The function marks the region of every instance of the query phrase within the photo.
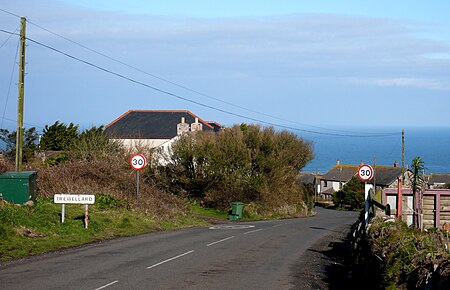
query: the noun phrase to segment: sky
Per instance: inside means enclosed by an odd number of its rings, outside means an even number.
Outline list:
[[[7,32],[19,32],[20,16],[27,17],[27,36],[24,122],[26,127],[35,126],[39,129],[56,121],[79,124],[86,128],[93,125],[106,125],[129,110],[189,110],[204,120],[213,120],[227,126],[246,122],[307,131],[330,133],[342,132],[343,128],[356,127],[402,128],[407,127],[450,127],[450,1],[345,1],[257,0],[237,1],[192,1],[30,0],[0,0],[0,112],[2,127],[14,130],[17,111],[17,52],[18,37]]]

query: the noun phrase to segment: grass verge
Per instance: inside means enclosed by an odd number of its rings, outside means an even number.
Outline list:
[[[156,231],[176,229],[185,227],[206,225],[206,222],[191,215],[183,214],[165,219],[160,219],[150,216],[139,210],[130,210],[123,208],[107,208],[95,206],[89,206],[89,218],[88,229],[84,229],[84,205],[66,205],[65,223],[61,223],[61,205],[54,204],[51,199],[39,199],[34,206],[26,206],[0,205],[0,261],[6,261],[23,257],[102,240],[123,236],[127,236]]]

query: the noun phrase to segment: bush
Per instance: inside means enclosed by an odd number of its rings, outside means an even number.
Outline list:
[[[364,206],[364,184],[357,176],[353,176],[348,183],[344,185],[342,190],[338,191],[333,194],[333,203],[337,206],[341,207],[346,206],[352,209],[362,209]]]
[[[136,207],[136,181],[135,172],[130,168],[128,155],[121,158],[117,158],[116,162],[108,161],[70,161],[48,168],[41,169],[38,173],[38,192],[40,197],[52,198],[54,194],[95,194],[98,200],[95,204],[105,209],[109,207],[126,207],[130,209]],[[171,195],[163,192],[151,184],[144,169],[141,176],[139,208],[155,218],[160,219],[186,213],[187,207],[182,200]]]
[[[266,128],[262,129],[258,126],[248,125],[241,125],[225,129],[218,133],[200,132],[181,136],[177,142],[172,146],[172,154],[157,166],[159,182],[167,189],[176,194],[184,194],[199,199],[207,206],[227,210],[233,201],[240,201],[246,203],[253,202],[261,213],[271,214],[273,213],[292,214],[305,211],[304,197],[300,188],[295,182],[298,173],[312,158],[312,151],[311,144],[286,131],[277,132],[272,128]]]
[[[392,289],[449,289],[450,283],[450,266],[449,255],[446,251],[443,237],[441,232],[435,230],[430,232],[422,232],[407,226],[404,222],[398,220],[387,222],[382,218],[375,218],[369,230],[363,247],[358,249],[359,256],[356,262],[355,269],[366,268],[368,277],[363,277],[368,285],[377,285]]]

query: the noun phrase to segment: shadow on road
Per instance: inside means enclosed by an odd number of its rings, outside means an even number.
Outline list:
[[[333,233],[312,246],[302,257],[298,264],[292,267],[292,272],[295,273],[294,281],[295,289],[358,289],[352,285],[349,276],[349,267],[351,256],[351,246],[347,236],[348,231],[346,229],[339,231],[318,228],[316,229],[327,230]]]

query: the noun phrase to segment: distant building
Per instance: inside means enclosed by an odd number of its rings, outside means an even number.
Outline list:
[[[130,110],[106,126],[105,131],[108,137],[111,139],[119,141],[124,145],[130,148],[135,148],[144,147],[148,148],[167,147],[179,136],[185,133],[195,131],[219,131],[221,128],[220,124],[211,121],[207,122],[187,110]]]
[[[329,171],[322,176],[320,182],[320,193],[322,198],[329,200],[332,198],[334,192],[341,190],[346,183],[349,182],[352,177],[357,175],[359,165],[342,164],[338,161],[336,165],[332,167]],[[374,166],[374,177],[367,183],[373,185],[375,183],[377,188],[396,188],[398,179],[398,178],[402,177],[403,168],[398,167],[397,163],[394,163],[394,166]],[[406,168],[402,187],[406,187],[410,186],[410,179],[411,171]]]
[[[428,185],[430,189],[437,189],[444,188],[449,185],[450,185],[450,174],[431,174],[427,176],[428,180]]]

